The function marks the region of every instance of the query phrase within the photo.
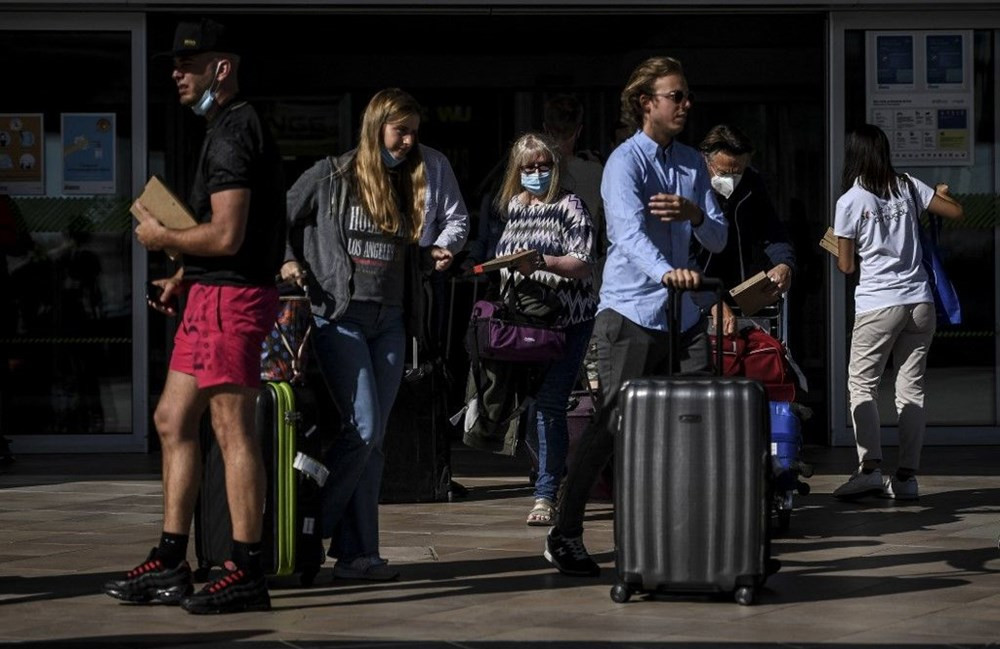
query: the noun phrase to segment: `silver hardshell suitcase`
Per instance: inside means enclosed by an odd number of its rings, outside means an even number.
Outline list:
[[[761,382],[739,377],[704,376],[643,378],[625,382],[619,395],[619,423],[615,445],[615,534],[617,581],[610,594],[614,602],[626,602],[633,593],[731,593],[740,604],[752,604],[768,574],[777,570],[777,562],[770,559],[770,417],[767,397]]]

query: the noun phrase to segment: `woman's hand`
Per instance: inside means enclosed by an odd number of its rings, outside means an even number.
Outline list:
[[[518,272],[523,276],[527,277],[537,270],[545,269],[547,266],[544,255],[536,253],[520,260],[514,268]]]
[[[285,262],[282,266],[280,272],[281,281],[294,283],[300,287],[304,287],[306,278],[308,273],[297,261],[291,260]]]
[[[443,271],[449,268],[454,258],[453,254],[448,249],[437,246],[433,246],[430,253],[431,257],[434,261],[434,268],[438,271]]]

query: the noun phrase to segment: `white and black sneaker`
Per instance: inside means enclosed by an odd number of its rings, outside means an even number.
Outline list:
[[[547,535],[544,557],[564,574],[576,576],[596,577],[600,575],[600,566],[591,558],[582,541],[582,536],[572,537],[565,537],[556,532],[556,528],[552,528]]]

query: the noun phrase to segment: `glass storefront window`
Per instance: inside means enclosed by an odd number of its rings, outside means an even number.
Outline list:
[[[997,424],[996,334],[995,330],[997,258],[995,240],[997,195],[994,97],[996,93],[994,31],[976,29],[973,33],[973,76],[974,94],[972,124],[974,136],[972,165],[911,166],[897,165],[897,171],[911,173],[928,184],[947,183],[952,194],[964,205],[965,217],[961,222],[945,221],[940,244],[946,267],[962,303],[963,319],[961,325],[939,325],[930,352],[925,383],[928,426],[993,426]],[[845,107],[845,129],[865,121],[865,30],[850,30],[845,35],[846,70]],[[893,381],[896,373],[891,361],[880,386],[879,411],[883,426],[895,426],[897,422]],[[853,284],[848,281],[846,302],[853,314]]]
[[[18,115],[39,116],[43,130],[38,135],[37,173],[19,177],[20,165],[0,171],[0,224],[8,223],[0,268],[0,328],[0,430],[9,435],[132,433],[132,272],[131,218],[128,209],[131,198],[131,36],[124,31],[0,31],[0,58],[9,62],[3,73],[4,92],[0,104],[0,131],[14,135],[22,125]],[[26,140],[0,136],[0,146],[12,149]]]

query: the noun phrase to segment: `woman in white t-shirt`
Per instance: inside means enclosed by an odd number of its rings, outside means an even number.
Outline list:
[[[875,493],[900,500],[914,500],[919,496],[916,477],[927,419],[924,410],[924,370],[937,322],[932,291],[922,262],[919,215],[925,209],[950,219],[962,219],[962,206],[948,194],[948,186],[941,183],[932,188],[908,174],[898,174],[892,166],[888,137],[876,126],[865,124],[848,135],[844,158],[843,187],[845,191],[838,201],[834,224],[839,254],[836,267],[849,276],[855,270],[855,255],[860,261],[861,274],[854,295],[855,315],[847,382],[860,466],[832,495],[845,500]],[[882,481],[882,447],[877,403],[879,383],[891,353],[896,367],[896,410],[899,416],[899,463],[894,474]]]
[[[855,322],[852,335],[848,385],[860,467],[832,495],[845,500],[873,494],[911,501],[919,496],[916,478],[926,423],[923,387],[927,356],[936,327],[936,315],[932,291],[923,265],[919,234],[919,214],[925,209],[947,218],[960,219],[964,213],[961,205],[948,195],[948,185],[938,184],[934,189],[908,174],[898,174],[892,166],[889,141],[883,130],[867,123],[847,135],[842,181],[845,192],[836,203],[834,231],[838,238],[838,267],[845,275],[854,273],[856,256],[860,261],[860,279],[855,291]],[[895,383],[895,401],[899,422],[899,464],[894,474],[883,481],[880,465],[882,457],[877,399],[879,383],[891,353],[898,371]]]

